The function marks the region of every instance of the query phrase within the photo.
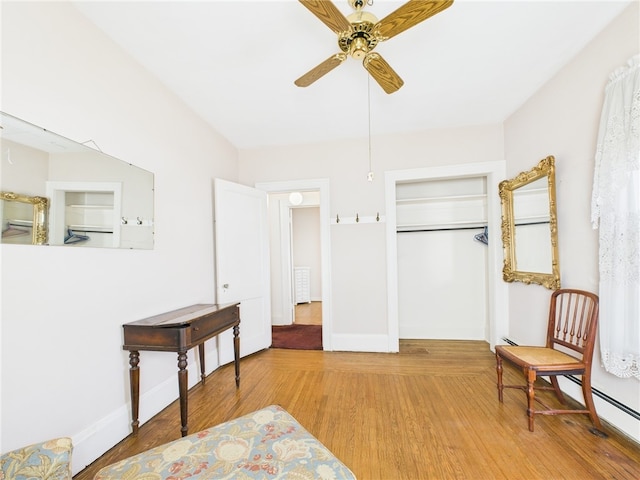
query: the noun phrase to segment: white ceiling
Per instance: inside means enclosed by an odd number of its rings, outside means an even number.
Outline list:
[[[294,80],[339,50],[336,35],[297,0],[225,1],[74,1],[78,9],[111,37],[239,149],[368,136],[369,128],[367,92],[369,77],[359,61],[351,58],[307,88],[295,87]],[[371,115],[370,126],[372,135],[446,127],[502,122],[524,102],[634,0],[485,1],[475,0],[455,0],[453,6],[375,47],[406,83],[399,91],[387,96],[374,80],[370,80]],[[394,0],[375,0],[367,9],[381,19],[405,2]],[[346,15],[352,12],[347,0],[334,0],[337,7]]]

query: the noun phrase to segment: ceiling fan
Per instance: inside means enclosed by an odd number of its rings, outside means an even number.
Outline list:
[[[341,52],[332,56],[309,71],[294,82],[298,87],[307,87],[327,73],[343,63],[349,55],[357,59],[362,59],[364,67],[386,93],[390,94],[401,88],[404,82],[379,53],[372,52],[378,43],[389,39],[449,7],[454,0],[410,0],[384,18],[380,21],[371,13],[363,10],[365,3],[371,4],[371,0],[347,0],[355,12],[345,17],[330,0],[298,0],[310,11],[338,35],[338,42]]]

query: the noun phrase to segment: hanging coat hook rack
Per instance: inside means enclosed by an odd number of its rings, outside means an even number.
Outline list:
[[[332,217],[331,223],[334,225],[364,224],[367,223],[385,223],[385,217],[378,212],[374,215],[368,216],[363,215],[362,217],[358,212],[352,217],[341,217],[338,213],[333,219]]]

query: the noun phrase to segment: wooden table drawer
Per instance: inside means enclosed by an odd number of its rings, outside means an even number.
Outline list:
[[[192,323],[189,329],[191,338],[187,340],[190,345],[195,345],[209,338],[218,334],[227,329],[232,325],[239,322],[238,307],[230,307],[228,309],[205,316],[198,319]]]

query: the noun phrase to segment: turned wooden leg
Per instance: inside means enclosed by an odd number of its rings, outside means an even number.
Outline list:
[[[183,437],[187,435],[188,431],[188,393],[187,388],[188,382],[187,359],[187,352],[178,352],[178,369],[179,367],[178,376],[179,388],[180,404],[181,426],[181,433]]]
[[[205,383],[205,353],[204,342],[199,345],[198,344],[198,349],[200,365],[201,379],[203,386]]]
[[[586,407],[588,409],[590,418],[593,424],[599,431],[604,432],[601,423],[597,414],[593,400],[590,379],[588,375],[583,375],[582,382],[582,387],[583,395]]]
[[[234,352],[235,374],[236,387],[239,387],[240,381],[240,349],[239,330],[239,326],[237,325],[233,327],[233,332]]]
[[[139,419],[138,421],[139,412],[139,351],[130,351],[129,356],[130,372],[129,370],[130,380],[131,403],[132,409],[132,431],[135,436],[138,432],[139,426]]]
[[[504,390],[503,381],[503,368],[502,359],[499,354],[496,353],[496,360],[497,382],[497,386],[498,392],[499,402],[503,403],[503,388]]]
[[[535,410],[534,406],[535,398],[534,385],[536,378],[536,371],[532,369],[527,369],[525,373],[527,381],[527,392],[528,406],[527,411],[528,419],[529,431],[534,432],[534,422]]]

